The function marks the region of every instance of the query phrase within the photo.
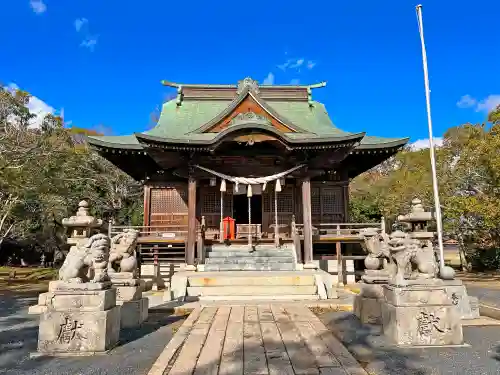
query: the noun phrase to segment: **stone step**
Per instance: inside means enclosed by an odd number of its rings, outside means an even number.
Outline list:
[[[263,264],[204,264],[204,272],[221,271],[291,271],[295,269],[295,263],[282,263],[271,262]]]
[[[221,286],[280,286],[315,285],[314,275],[289,274],[279,272],[265,275],[260,275],[249,271],[249,272],[230,274],[211,274],[196,276],[188,276],[188,286],[208,286],[212,287]]]
[[[210,258],[212,257],[205,259],[205,264],[257,264],[280,263],[293,263],[294,261],[293,257],[222,257]]]
[[[287,246],[277,247],[274,245],[257,245],[251,248],[247,245],[232,245],[216,244],[214,245],[205,246],[207,251],[241,251],[245,252],[252,251],[292,251],[292,246]]]
[[[224,304],[223,301],[244,301],[248,302],[253,301],[257,302],[272,301],[281,301],[288,302],[310,300],[319,300],[319,295],[309,294],[307,295],[278,295],[274,296],[270,295],[263,295],[241,296],[202,296],[198,297],[199,301],[207,301],[205,302],[214,301],[218,301],[222,305]]]
[[[293,257],[293,254],[289,251],[266,251],[260,250],[255,252],[243,251],[210,251],[206,253],[206,258],[225,257],[279,257],[288,256]]]
[[[237,286],[200,287],[191,286],[187,288],[187,295],[190,296],[247,296],[252,296],[256,295],[263,296],[301,295],[317,295],[317,289],[316,285],[283,286],[245,286],[239,285]]]

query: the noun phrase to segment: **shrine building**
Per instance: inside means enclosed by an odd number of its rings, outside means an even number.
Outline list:
[[[129,135],[88,137],[89,144],[105,158],[144,185],[144,225],[141,230],[141,237],[157,238],[167,243],[182,242],[185,246],[185,262],[191,270],[205,261],[204,246],[211,243],[273,243],[277,246],[287,242],[296,244],[296,261],[306,267],[313,261],[313,247],[330,233],[326,228],[334,229],[348,222],[348,189],[350,180],[394,155],[407,143],[408,138],[386,138],[343,131],[333,124],[324,105],[313,99],[314,90],[326,87],[326,82],[310,85],[261,85],[248,77],[234,85],[198,84],[180,84],[163,81],[163,85],[177,89],[177,98],[164,102],[157,125],[150,130]]]

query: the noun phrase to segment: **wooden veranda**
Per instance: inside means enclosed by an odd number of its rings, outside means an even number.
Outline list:
[[[179,269],[180,265],[186,263],[187,225],[143,226],[118,226],[110,224],[109,229],[109,235],[113,236],[126,229],[136,229],[139,233],[138,244],[137,248],[140,264],[154,266],[159,274],[168,278],[174,272]],[[346,271],[345,262],[351,260],[363,260],[366,255],[346,255],[342,253],[342,244],[359,244],[364,240],[360,232],[365,228],[373,228],[385,232],[385,222],[383,218],[380,222],[370,223],[313,223],[313,260],[333,260],[337,262],[337,277],[345,282],[347,276],[352,274],[359,275],[363,271]],[[206,245],[219,242],[218,237],[219,232],[208,231],[204,225],[203,217],[197,231],[196,262],[201,265],[204,261],[204,249]],[[294,242],[297,253],[297,261],[300,262],[303,258],[303,245],[304,241],[303,224],[297,224],[293,220],[290,224],[291,232],[280,234],[282,242]],[[274,238],[253,239],[259,243],[274,243]],[[230,241],[234,244],[246,244],[248,239],[243,238]],[[315,245],[326,245],[328,251],[315,251]],[[154,275],[147,274],[142,277],[153,277]]]

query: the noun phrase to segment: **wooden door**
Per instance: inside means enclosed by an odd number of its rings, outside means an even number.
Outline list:
[[[167,229],[167,227],[174,229],[174,227],[178,226],[179,230],[184,230],[188,223],[187,185],[182,185],[159,187],[150,187],[149,214],[149,225],[156,230]]]

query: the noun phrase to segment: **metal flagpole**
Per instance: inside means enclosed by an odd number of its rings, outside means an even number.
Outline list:
[[[438,237],[438,242],[440,257],[440,270],[442,271],[445,265],[444,262],[443,236],[442,229],[442,220],[438,186],[435,155],[433,136],[430,100],[430,94],[428,74],[427,57],[424,38],[422,14],[422,5],[418,4],[416,7],[417,16],[419,31],[421,41],[424,77],[426,100],[427,114],[429,137],[430,157],[432,172],[432,178],[434,199]]]

